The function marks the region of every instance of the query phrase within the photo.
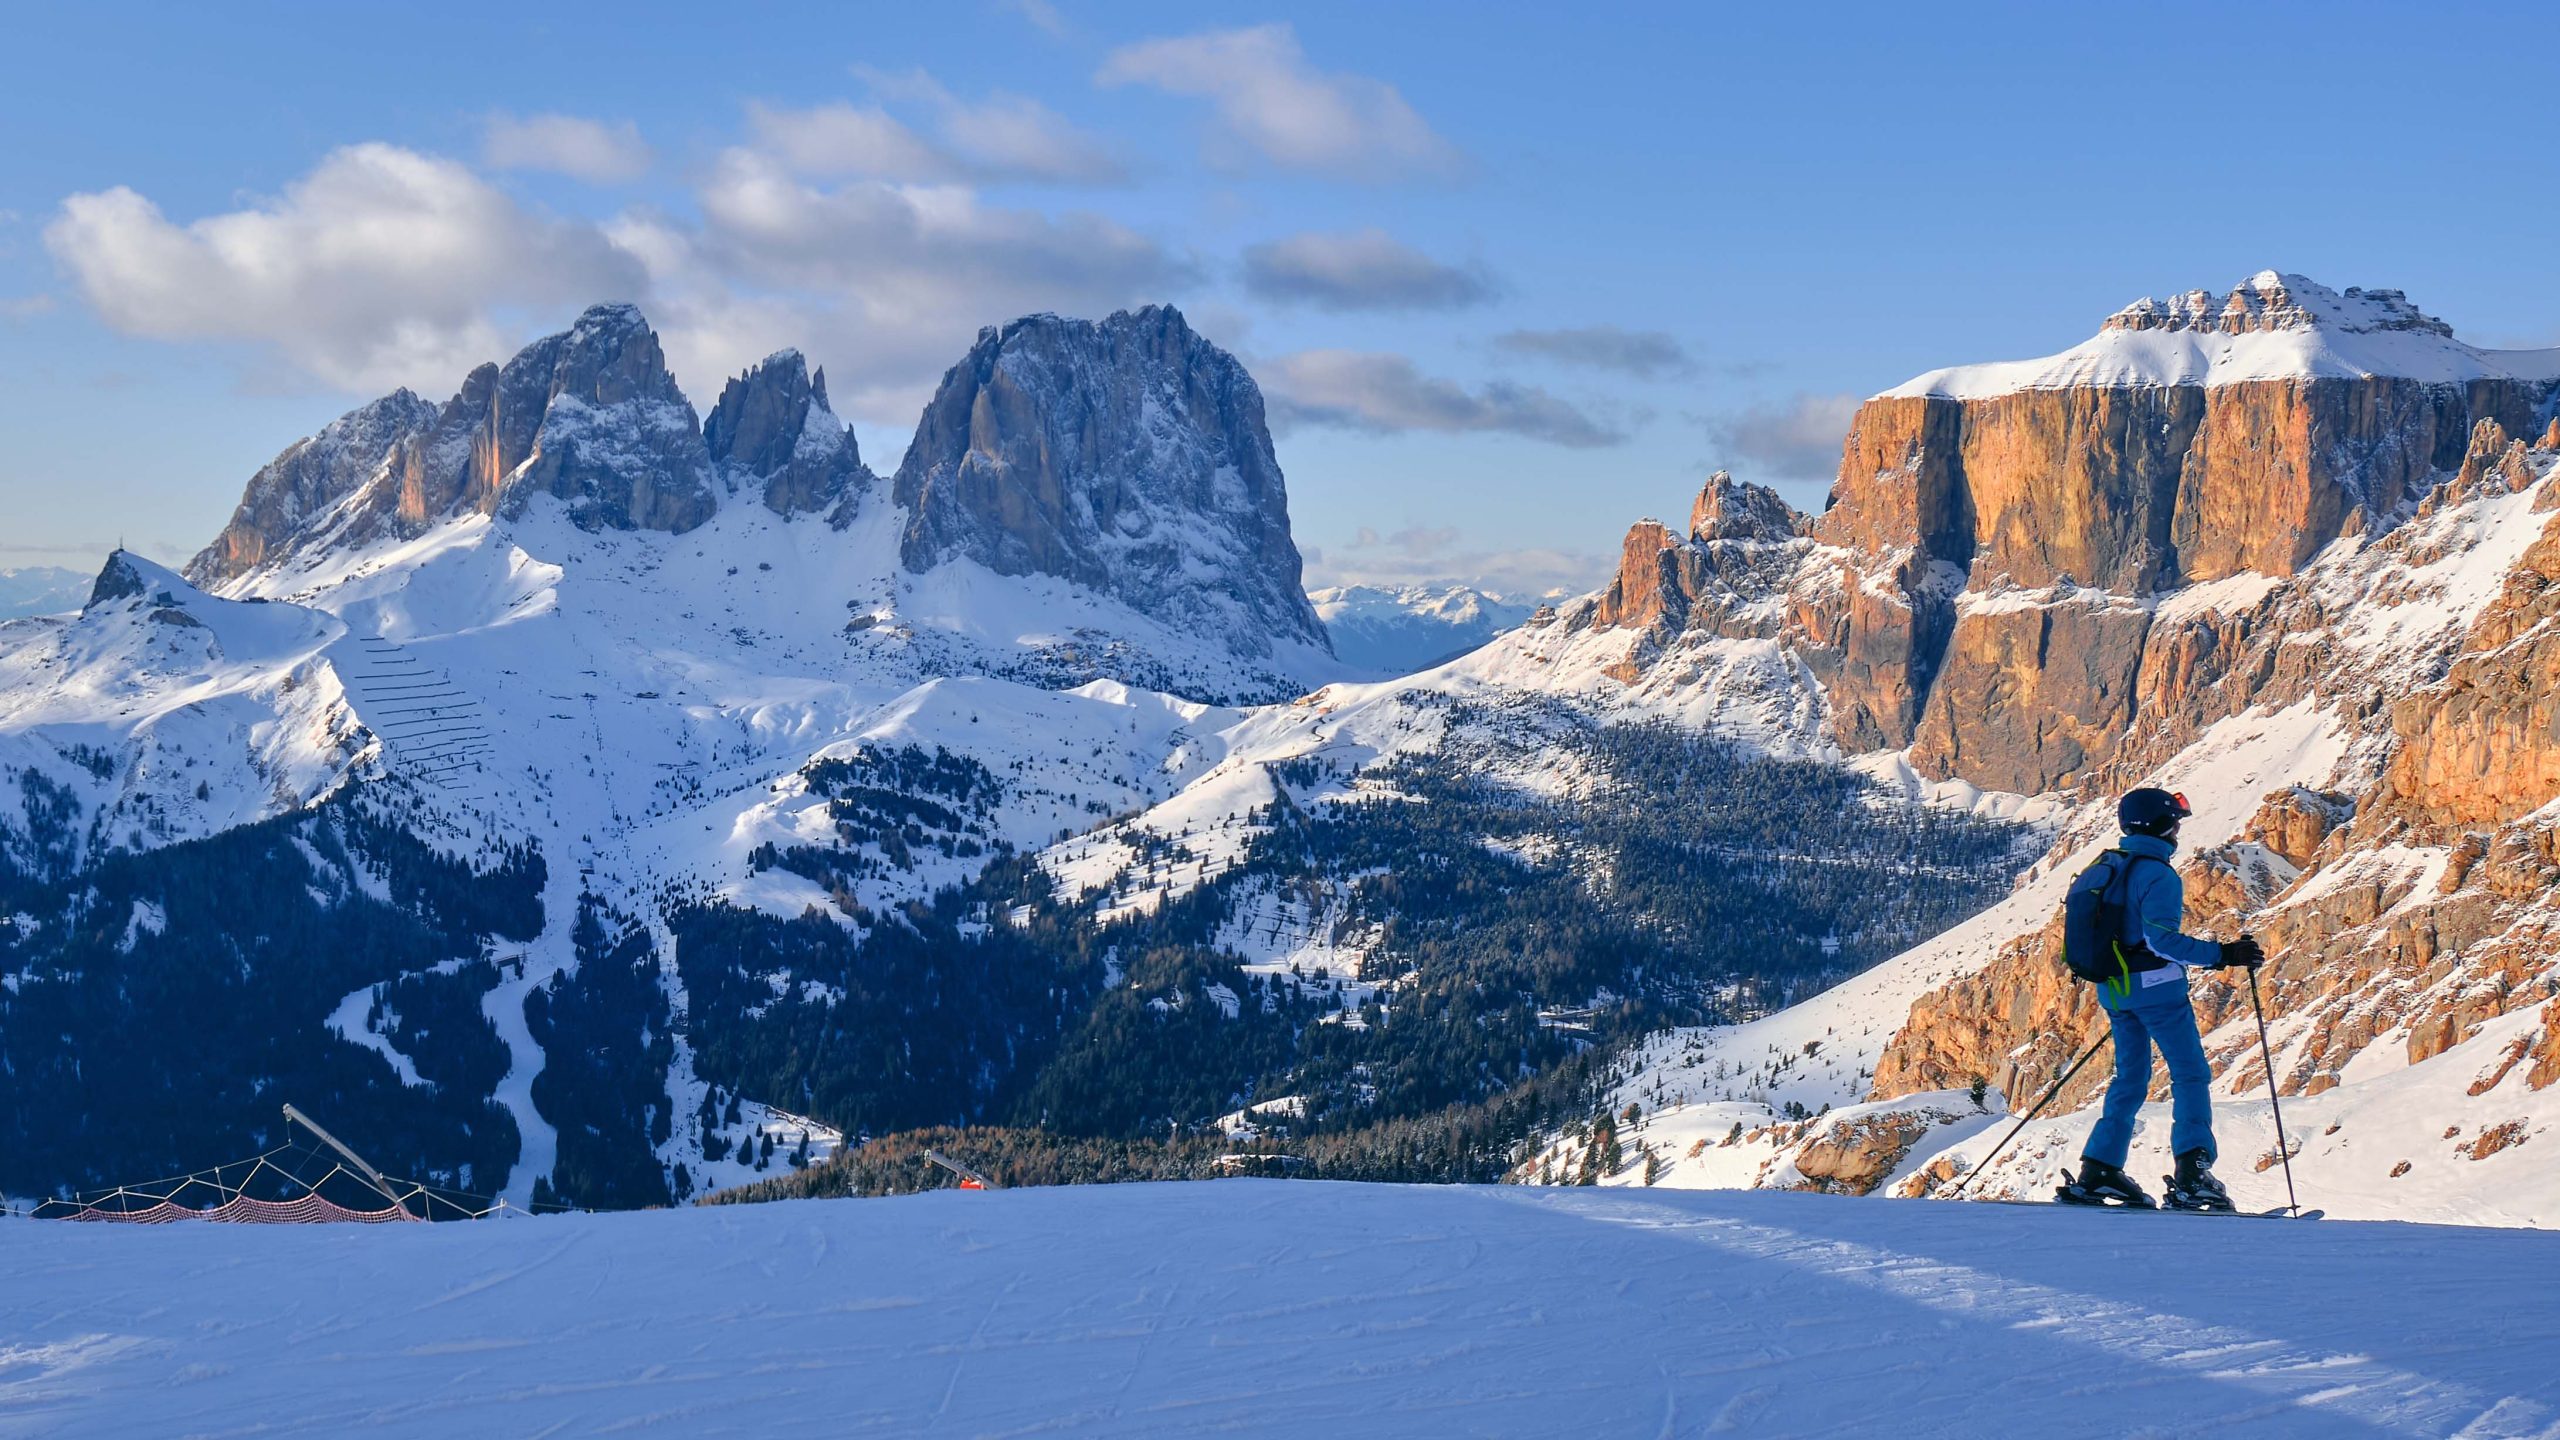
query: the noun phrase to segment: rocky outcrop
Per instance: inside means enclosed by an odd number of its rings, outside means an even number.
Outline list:
[[[1783,635],[1822,686],[1832,736],[1844,750],[1906,749],[1921,773],[2018,793],[2065,789],[2093,780],[2162,697],[2153,687],[2214,663],[2213,635],[2191,614],[2164,626],[2179,593],[2214,582],[2296,576],[2337,539],[2383,534],[2496,433],[2486,469],[2524,464],[2509,435],[2534,433],[2560,384],[2560,357],[2475,352],[2396,292],[2329,289],[2270,271],[2217,298],[2200,292],[2128,306],[2088,344],[2047,360],[1936,372],[1867,402],[1853,419],[1826,512],[1810,524],[1800,572],[1772,583],[1798,602],[1778,631],[1756,614],[1749,629]],[[1598,612],[1603,623],[1735,629],[1728,607],[1695,603],[1651,529],[1637,530]],[[1635,654],[1621,676],[1634,684],[1651,661]],[[1667,636],[1650,654],[1677,653]]]
[[[89,596],[83,607],[84,612],[116,601],[141,597],[149,585],[139,569],[124,550],[118,549],[110,554],[93,582]]]
[[[2545,1006],[2540,1017],[2540,1022],[2527,1054],[2532,1063],[2526,1077],[2529,1088],[2538,1091],[2560,1082],[2560,999],[2554,999]]]
[[[404,388],[352,411],[286,449],[253,476],[232,519],[209,548],[190,563],[188,574],[199,583],[213,583],[245,572],[267,561],[275,545],[299,532],[380,475],[409,440],[429,430],[437,419],[437,407]]]
[[[2560,512],[2507,576],[2501,594],[2474,621],[2461,657],[2440,685],[2398,702],[2391,725],[2400,742],[2385,777],[2379,808],[2385,818],[2402,818],[2433,833],[2501,825],[2539,809],[2560,795]]]
[[[2361,798],[2293,785],[2267,795],[2236,841],[2187,861],[2190,931],[2257,934],[2276,958],[2262,978],[2267,1008],[2293,1035],[2270,1078],[2248,1034],[2219,1041],[2214,1060],[2241,1090],[2271,1081],[2287,1093],[2315,1094],[2340,1083],[2347,1064],[2374,1044],[2390,1044],[2421,1065],[2470,1040],[2500,1018],[2556,1003],[2560,979],[2560,711],[2560,505],[2560,454],[2518,450],[2498,424],[2478,426],[2469,455],[2404,524],[2361,553],[2311,571],[2231,616],[2177,615],[2160,623],[2191,655],[2174,681],[2156,661],[2146,666],[2145,702],[2165,712],[2127,738],[2101,778],[2111,788],[2166,762],[2214,720],[2307,700],[2322,705],[2352,737],[2374,782]],[[1942,1088],[1974,1073],[2044,1084],[2071,1036],[2095,1033],[2086,987],[2067,980],[2052,930],[2013,941],[1990,965],[1921,997],[1877,1064],[1873,1100]],[[2550,1016],[2478,1084],[2539,1072]],[[2206,981],[2194,987],[2208,1029],[2246,1005],[2246,993]],[[2482,568],[2503,568],[2495,593],[2481,599]],[[2430,619],[2478,606],[2457,629]],[[2085,1079],[2066,1102],[2096,1093]]]
[[[1769,487],[1735,481],[1728,471],[1714,471],[1692,504],[1688,538],[1705,545],[1721,541],[1748,543],[1783,543],[1804,533],[1808,522]]]
[[[1277,642],[1322,648],[1328,641],[1301,587],[1302,561],[1290,533],[1285,490],[1256,384],[1234,358],[1196,334],[1172,307],[1152,306],[1093,322],[1040,314],[985,332],[927,405],[892,490],[910,517],[902,542],[903,564],[919,574],[954,560],[973,562],[1002,575],[1052,575],[1114,598],[1156,621],[1221,638],[1239,655],[1267,656]]]
[[[490,467],[509,511],[521,511],[537,494],[556,497],[581,529],[659,530],[682,533],[709,519],[716,505],[708,456],[695,413],[666,367],[658,339],[634,306],[610,305],[590,308],[568,332],[530,345],[500,372],[486,429],[497,441]]]
[[[686,531],[709,519],[717,504],[711,461],[692,409],[668,371],[657,337],[633,305],[591,307],[568,331],[536,341],[506,363],[475,368],[452,399],[429,415],[406,390],[359,409],[288,451],[255,477],[232,525],[187,571],[199,584],[217,584],[322,544],[337,549],[413,534],[461,514],[523,511],[537,495],[554,497],[581,529]]]
[[[1873,1191],[1901,1162],[1915,1144],[1933,1128],[1937,1117],[1915,1111],[1896,1110],[1855,1117],[1842,1117],[1820,1127],[1794,1155],[1795,1167],[1813,1189],[1862,1196]]]
[[[1806,522],[1770,488],[1736,481],[1721,470],[1711,477],[1693,503],[1689,529],[1684,537],[1653,518],[1637,521],[1624,538],[1619,566],[1611,582],[1589,605],[1576,609],[1566,623],[1583,628],[1652,629],[1668,638],[1693,624],[1729,638],[1774,636],[1790,627],[1785,594],[1799,579]]]
[[[767,508],[780,515],[830,511],[843,520],[872,477],[861,461],[852,431],[834,415],[828,400],[823,369],[812,375],[799,351],[785,349],[729,381],[704,426],[704,441],[713,464],[727,477],[732,488],[757,493]]]

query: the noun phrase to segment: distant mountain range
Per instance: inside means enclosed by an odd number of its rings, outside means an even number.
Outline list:
[[[1335,586],[1309,592],[1309,597],[1329,633],[1336,656],[1348,664],[1389,675],[1407,674],[1435,666],[1476,648],[1526,620],[1536,607],[1456,581],[1388,587],[1368,585]]]
[[[945,377],[894,472],[873,472],[798,353],[772,355],[694,412],[637,309],[602,305],[432,403],[404,390],[348,413],[258,471],[224,533],[181,573],[119,553],[61,615],[0,622],[0,1165],[0,1187],[47,1192],[256,1149],[284,1095],[407,1174],[523,1201],[646,1205],[793,1170],[761,1137],[906,1132],[772,1189],[901,1189],[926,1139],[1051,1179],[1215,1172],[1243,1148],[1300,1173],[1442,1179],[1581,1178],[1929,1191],[1969,1137],[1969,1084],[2026,1093],[2092,1022],[2049,954],[2050,887],[2102,833],[2108,795],[2148,778],[2199,794],[2187,865],[2196,925],[2270,935],[2278,1084],[2317,1119],[2350,1209],[2423,1192],[2438,1214],[2490,1219],[2560,1092],[2555,595],[2560,595],[2560,353],[2474,351],[2394,292],[2335,291],[2270,271],[2221,296],[2139,303],[2060,357],[1934,372],[1861,408],[1822,516],[1718,474],[1678,524],[1638,522],[1606,588],[1533,608],[1460,585],[1305,592],[1282,479],[1252,376],[1168,308],[991,326]],[[2265,1084],[2227,1002],[2209,1039],[2226,1088]],[[1588,1123],[1686,1104],[1695,1150]],[[2422,1145],[2413,1118],[2442,1110],[2463,1135]],[[2395,1192],[2384,1155],[2432,1177]]]
[[[84,572],[49,566],[0,568],[0,619],[61,613],[77,608],[88,589],[91,576]]]

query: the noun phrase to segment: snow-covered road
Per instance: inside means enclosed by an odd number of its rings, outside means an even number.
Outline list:
[[[186,1226],[148,1230],[0,1220],[0,1436],[761,1434],[1470,1436],[1935,1435],[2560,1436],[2560,1239],[2543,1232],[2113,1214],[1754,1193],[1426,1188],[1234,1181],[927,1196],[389,1229]]]

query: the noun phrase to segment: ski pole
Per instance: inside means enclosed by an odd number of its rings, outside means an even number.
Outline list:
[[[1981,1172],[2059,1093],[2112,1036],[2111,1026],[2072,1064],[2045,1094],[1984,1159],[1968,1170],[1949,1194],[1950,1199],[1960,1195],[1973,1177]]]
[[[2299,1213],[2300,1209],[2290,1168],[2289,1149],[2282,1121],[2277,1079],[2274,1071],[2266,1021],[2258,984],[2257,969],[2249,966],[2249,985],[2264,1059],[2266,1064],[2271,1104],[2288,1193],[2288,1213]]]

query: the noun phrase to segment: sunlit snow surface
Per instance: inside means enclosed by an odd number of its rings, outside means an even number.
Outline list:
[[[1420,1436],[1985,1435],[2549,1436],[2560,1413],[2560,1293],[2538,1282],[2560,1259],[2550,1235],[2339,1222],[2297,1223],[1754,1194],[1435,1188],[1229,1181],[981,1193],[420,1227],[109,1227],[0,1222],[0,1436],[479,1435]]]

